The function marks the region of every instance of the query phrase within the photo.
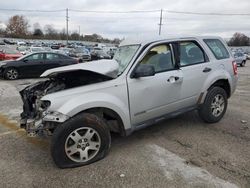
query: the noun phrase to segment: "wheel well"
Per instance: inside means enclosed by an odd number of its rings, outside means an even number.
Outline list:
[[[230,97],[231,93],[230,85],[227,79],[221,79],[219,80],[218,80],[211,85],[208,90],[213,87],[218,86],[216,87],[221,87],[222,88],[226,91],[228,99]]]
[[[121,136],[125,136],[126,134],[124,127],[124,126],[123,122],[120,116],[116,112],[111,109],[102,107],[97,107],[99,108],[94,108],[88,109],[82,112],[84,112],[91,113],[96,115],[101,118],[104,119],[108,126],[111,132],[119,133]]]

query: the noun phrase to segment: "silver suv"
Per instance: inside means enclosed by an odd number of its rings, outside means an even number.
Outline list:
[[[20,92],[24,104],[21,116],[21,127],[26,129],[30,136],[41,135],[52,135],[51,150],[52,156],[57,166],[61,168],[74,167],[89,164],[101,159],[107,155],[111,144],[111,131],[124,136],[132,133],[132,132],[188,111],[197,110],[201,118],[208,123],[218,122],[226,112],[228,100],[235,90],[237,81],[237,66],[224,41],[217,37],[187,37],[183,38],[164,39],[160,38],[149,40],[125,40],[121,44],[112,60],[102,60],[47,70],[40,76],[48,79],[29,86]]]

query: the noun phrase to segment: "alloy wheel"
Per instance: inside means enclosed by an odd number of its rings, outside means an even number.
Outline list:
[[[101,140],[99,135],[97,131],[92,128],[88,127],[82,127],[71,132],[68,136],[65,143],[65,152],[68,158],[76,162],[86,162],[90,160],[96,156],[100,149],[101,144]]]
[[[217,94],[212,101],[211,106],[211,108],[213,116],[217,117],[221,115],[224,110],[225,106],[225,102],[223,96],[221,94]]]
[[[9,69],[6,73],[6,77],[11,80],[17,79],[18,78],[18,74],[17,70],[13,69]]]

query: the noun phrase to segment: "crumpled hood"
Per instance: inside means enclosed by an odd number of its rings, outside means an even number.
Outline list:
[[[114,60],[97,60],[99,61],[94,61],[72,65],[60,67],[58,68],[50,69],[44,72],[40,77],[53,77],[57,75],[58,73],[74,71],[79,70],[84,70],[94,72],[100,74],[105,75],[112,78],[116,78],[118,74],[119,68],[119,67],[118,63]]]

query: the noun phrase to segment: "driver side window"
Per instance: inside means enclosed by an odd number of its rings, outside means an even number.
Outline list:
[[[170,46],[165,44],[161,44],[154,47],[149,50],[140,63],[142,64],[146,64],[151,65],[154,67],[156,73],[162,72],[174,69],[174,65],[171,51]]]

